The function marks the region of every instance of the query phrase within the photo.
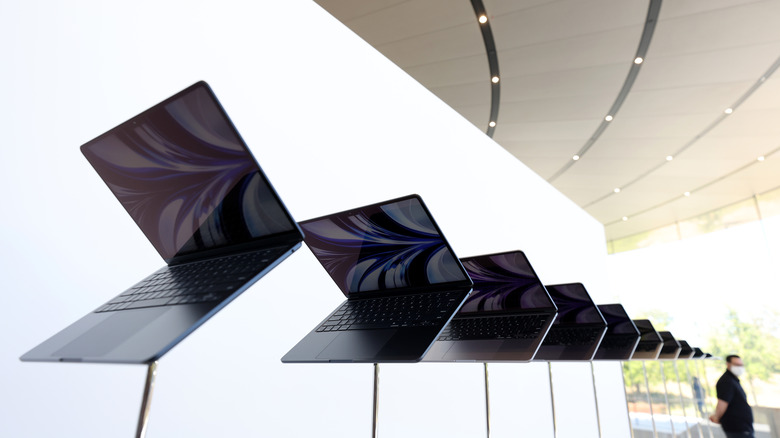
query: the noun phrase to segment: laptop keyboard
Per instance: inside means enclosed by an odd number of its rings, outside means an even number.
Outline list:
[[[595,328],[559,328],[553,327],[548,333],[543,343],[545,345],[580,346],[589,345],[595,342],[602,332],[603,328],[593,327]]]
[[[463,296],[462,292],[442,292],[440,293],[428,293],[347,301],[315,331],[320,332],[408,327],[434,326],[448,319],[456,310],[461,303]]]
[[[444,341],[461,340],[497,339],[529,339],[537,337],[540,333],[549,315],[511,315],[505,316],[458,319],[451,321],[438,340]]]
[[[269,250],[246,253],[178,265],[169,266],[138,283],[96,310],[97,313],[139,308],[220,301],[242,286],[255,275],[276,259],[281,252],[281,247]]]

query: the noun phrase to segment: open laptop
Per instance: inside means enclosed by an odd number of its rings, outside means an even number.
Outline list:
[[[630,359],[640,339],[640,333],[636,326],[627,314],[624,308],[621,304],[603,304],[597,306],[608,325],[607,331],[602,341],[597,350],[593,360],[620,360],[622,361]]]
[[[661,337],[655,329],[650,321],[646,319],[635,319],[634,322],[640,332],[641,338],[631,358],[633,360],[653,360],[657,359],[663,346],[663,341]]]
[[[531,361],[556,316],[556,307],[522,250],[502,253],[463,258],[461,262],[474,282],[474,290],[458,313],[448,325],[423,359],[427,362],[475,361],[484,362],[507,361]]]
[[[673,360],[677,359],[682,349],[680,344],[673,336],[669,331],[660,331],[658,332],[661,337],[663,341],[663,345],[660,353],[658,357],[659,360]]]
[[[472,281],[442,234],[419,195],[404,197],[300,222],[306,235],[305,242],[347,299],[282,358],[282,362],[415,362],[421,360],[442,330],[462,305],[472,289]]]
[[[82,152],[165,261],[167,265],[23,355],[20,360],[126,363],[149,363],[158,359],[300,246],[303,235],[207,84],[199,82],[81,146]]]
[[[691,346],[684,340],[677,340],[680,344],[681,348],[681,350],[678,356],[678,359],[692,359],[694,355],[695,352]]]
[[[694,347],[694,353],[692,357],[692,359],[700,359],[705,358],[706,354],[700,348],[696,347]]]
[[[570,283],[545,286],[558,309],[558,315],[533,360],[548,361],[591,361],[599,345],[607,330],[607,322],[581,283]]]

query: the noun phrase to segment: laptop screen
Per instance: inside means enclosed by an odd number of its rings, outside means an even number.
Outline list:
[[[578,324],[593,323],[604,324],[604,320],[596,306],[591,299],[584,286],[580,283],[571,283],[569,284],[550,285],[546,286],[547,290],[558,309],[558,315],[554,321],[554,325],[563,324]]]
[[[229,119],[205,83],[198,83],[84,145],[81,149],[85,156],[164,259],[168,261],[177,256],[250,242],[256,239],[294,230],[296,225],[289,216]]]
[[[605,304],[597,306],[608,325],[607,335],[639,335],[638,331],[621,304]]]
[[[447,243],[419,197],[414,195],[406,197],[309,220],[300,223],[305,235],[305,242],[342,291],[346,294],[386,291],[395,289],[424,287],[432,285],[456,282],[472,283],[469,277]]]
[[[525,256],[520,250],[506,253],[484,255],[460,259],[474,283],[473,291],[460,310],[459,314],[468,314],[492,312],[509,312],[530,309],[552,309],[556,307]]]
[[[640,341],[643,342],[649,341],[654,342],[661,342],[661,337],[657,333],[654,328],[652,324],[649,320],[645,319],[634,320],[635,325],[640,332],[641,337]]]

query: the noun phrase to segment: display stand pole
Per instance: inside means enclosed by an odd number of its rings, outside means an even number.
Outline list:
[[[484,362],[485,394],[486,418],[487,437],[490,438],[491,436],[491,427],[490,429],[491,424],[490,407],[489,387],[488,364]]]
[[[153,390],[156,374],[158,362],[155,361],[148,364],[147,375],[145,383],[140,412],[136,433],[136,438],[144,438],[146,434]]]
[[[646,364],[644,360],[642,362],[643,373],[646,386],[649,408],[650,412],[654,438],[658,438],[658,436],[654,417],[653,406],[652,401],[647,374]]]
[[[710,386],[706,374],[706,370],[705,368],[704,377],[704,382],[706,386],[704,389],[704,395],[705,407],[708,399]],[[714,435],[712,431],[712,427],[708,418],[706,418],[705,418],[710,438],[714,438]],[[699,374],[699,368],[697,364],[696,368],[696,372],[700,382],[701,382],[701,377]],[[706,417],[706,413],[705,416]]]
[[[693,379],[692,381],[693,376],[688,365],[689,359],[685,363],[687,375],[689,376],[689,384],[691,387],[694,404],[694,409],[697,414],[697,425],[699,432],[699,437],[704,438],[704,434],[703,430],[701,426],[701,417],[698,416],[699,413],[698,404],[696,400],[696,395],[693,389]]]
[[[634,438],[633,423],[632,425],[630,414],[630,410],[628,404],[628,398],[627,387],[625,381],[625,376],[623,366],[625,362],[620,361],[621,371],[621,376],[623,383],[624,394],[626,402],[626,409],[627,417],[629,425],[629,429],[631,438]]]
[[[553,387],[552,371],[551,362],[548,362],[549,381],[551,401],[551,408],[553,423],[554,433],[554,437],[557,438],[558,436],[557,420],[556,415],[554,398]]]
[[[677,360],[674,360],[674,369],[678,385],[678,390],[679,398],[683,415],[683,417],[685,420],[686,433],[688,438],[692,438],[689,426],[688,425],[688,419],[685,407],[685,405],[682,393],[682,389],[679,371],[678,369]]]
[[[374,363],[374,371],[373,394],[373,407],[372,430],[372,438],[378,438],[378,396],[379,374],[379,367],[378,363]]]
[[[704,361],[700,359],[701,366],[704,376],[704,384],[708,386],[704,390],[704,401],[710,396],[710,391],[711,387],[709,378],[707,376],[707,368],[704,367]],[[710,438],[714,438],[715,436],[712,432],[712,426],[708,417],[707,420],[707,428],[710,432]],[[696,367],[697,374],[699,371],[698,367]],[[701,381],[701,378],[698,379]]]
[[[603,438],[602,425],[601,427],[600,417],[599,406],[597,394],[596,383],[595,370],[593,361],[590,361],[592,380],[594,399],[596,415],[598,430],[599,434],[599,438]]]
[[[664,396],[667,410],[671,427],[672,435],[674,437],[676,437],[676,433],[674,423],[672,419],[671,406],[669,402],[667,383],[664,370],[663,362],[659,360],[659,367],[664,389]]]

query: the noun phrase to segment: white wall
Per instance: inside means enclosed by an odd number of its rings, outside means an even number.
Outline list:
[[[605,251],[603,227],[313,3],[289,0],[281,2],[138,1],[122,3],[99,1],[0,3],[2,156],[0,174],[3,191],[0,264],[5,282],[0,318],[0,414],[4,436],[129,436],[134,432],[145,369],[139,366],[20,363],[18,356],[160,266],[162,261],[79,153],[77,146],[199,79],[208,80],[295,217],[303,219],[414,192],[421,194],[459,256],[515,249],[524,249],[544,282],[583,281],[599,303],[610,300],[604,270]],[[283,365],[278,359],[343,299],[341,295],[307,249],[295,254],[162,359],[152,409],[149,437],[190,436],[368,436],[371,424],[371,365]],[[475,437],[484,433],[483,375],[481,365],[415,364],[382,367],[380,434],[384,437],[436,436]],[[497,436],[552,436],[544,364],[497,365],[491,381]],[[579,415],[592,415],[592,394],[587,378],[556,390],[556,398],[582,400],[582,409],[565,408],[559,419],[576,431]],[[586,420],[573,437],[597,436],[592,418]],[[617,391],[610,402],[622,402]]]

